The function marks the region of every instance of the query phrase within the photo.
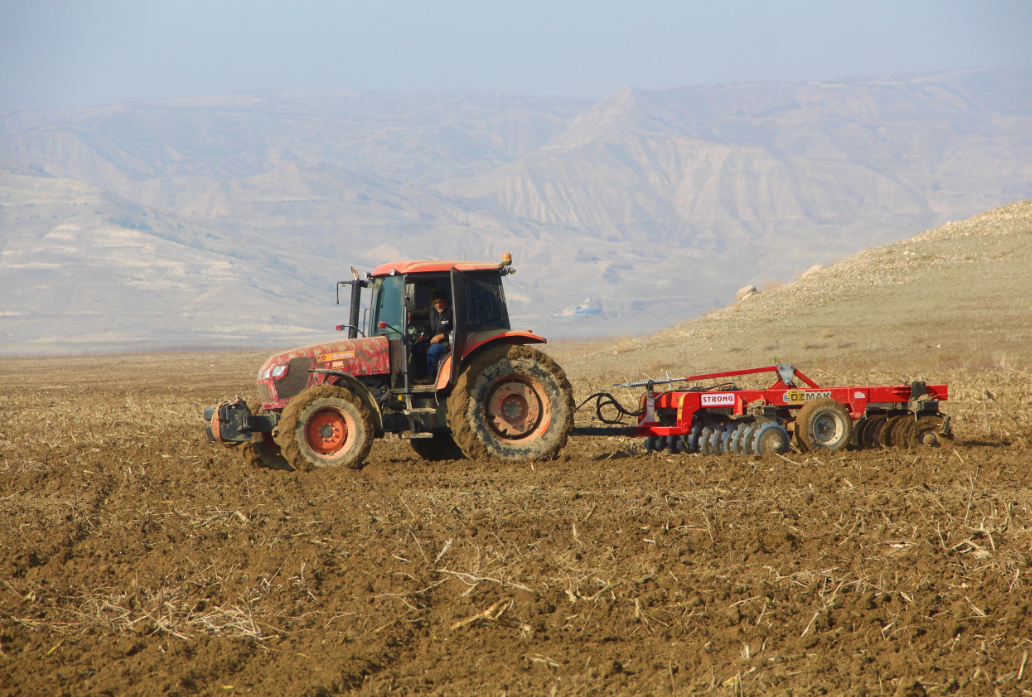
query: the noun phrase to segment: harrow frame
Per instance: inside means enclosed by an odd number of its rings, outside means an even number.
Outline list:
[[[814,400],[833,400],[844,407],[854,423],[877,416],[897,416],[912,415],[915,421],[926,416],[939,416],[939,403],[948,400],[948,385],[942,384],[930,385],[921,380],[891,385],[875,385],[821,386],[790,364],[778,364],[764,367],[716,372],[671,379],[651,380],[620,384],[624,387],[647,387],[639,401],[638,421],[637,425],[574,428],[573,436],[622,436],[645,437],[647,449],[663,449],[665,443],[676,450],[677,439],[686,438],[704,422],[739,425],[746,422],[779,424],[787,433],[795,432],[795,418],[799,409]],[[656,386],[681,382],[691,383],[767,372],[777,374],[777,379],[767,389],[742,389],[726,384],[656,391]],[[948,435],[950,422],[947,416],[942,433]],[[796,379],[804,385],[797,387]]]

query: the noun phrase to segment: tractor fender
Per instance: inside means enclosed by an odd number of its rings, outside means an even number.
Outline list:
[[[353,376],[345,372],[327,369],[314,369],[313,373],[320,373],[326,376],[324,384],[327,383],[344,386],[358,396],[369,410],[373,417],[376,428],[382,431],[383,421],[382,411],[370,390]]]
[[[468,334],[464,345],[459,369],[486,348],[500,344],[524,344],[547,343],[546,339],[528,330],[500,330],[475,331]],[[446,357],[439,372],[436,388],[439,392],[449,386],[453,357],[454,353],[449,353]]]

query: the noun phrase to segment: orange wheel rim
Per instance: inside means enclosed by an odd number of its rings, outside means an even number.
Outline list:
[[[508,378],[496,383],[489,392],[485,402],[486,420],[490,428],[501,437],[508,440],[519,439],[535,440],[547,426],[550,420],[550,410],[547,398],[542,399],[543,389],[536,381]]]
[[[349,431],[346,417],[343,413],[335,409],[324,409],[317,412],[309,420],[304,429],[306,441],[310,448],[316,453],[323,456],[332,456],[347,449]]]

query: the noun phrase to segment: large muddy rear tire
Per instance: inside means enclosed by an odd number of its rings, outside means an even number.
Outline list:
[[[371,450],[375,434],[375,425],[371,414],[360,398],[346,388],[332,385],[321,385],[308,388],[293,398],[283,411],[278,430],[277,440],[286,459],[297,469],[332,467],[360,468]]]
[[[283,456],[280,448],[270,433],[254,433],[250,442],[244,443],[239,451],[242,459],[245,464],[252,467],[260,467],[270,469],[291,471],[295,470]],[[247,400],[248,409],[252,415],[259,415],[265,413],[258,397]]]
[[[796,416],[795,429],[798,440],[804,445],[806,450],[813,451],[821,450],[836,451],[844,449],[850,444],[853,424],[848,411],[841,403],[829,398],[808,401],[799,411]]]
[[[426,461],[458,460],[465,459],[465,455],[456,443],[451,434],[444,432],[435,432],[433,438],[414,438],[409,440],[411,447],[420,458]]]
[[[564,371],[548,356],[532,348],[521,345],[506,345],[487,349],[473,360],[461,374],[448,400],[450,425],[455,442],[469,459],[488,458],[513,463],[554,459],[565,445],[573,425],[574,403],[572,389]]]

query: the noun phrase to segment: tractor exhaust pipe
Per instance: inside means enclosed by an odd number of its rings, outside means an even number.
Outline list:
[[[352,271],[355,275],[355,279],[352,285],[351,290],[350,309],[348,338],[353,339],[357,338],[358,332],[358,326],[360,319],[361,289],[365,283],[358,278],[358,275],[352,266]]]

